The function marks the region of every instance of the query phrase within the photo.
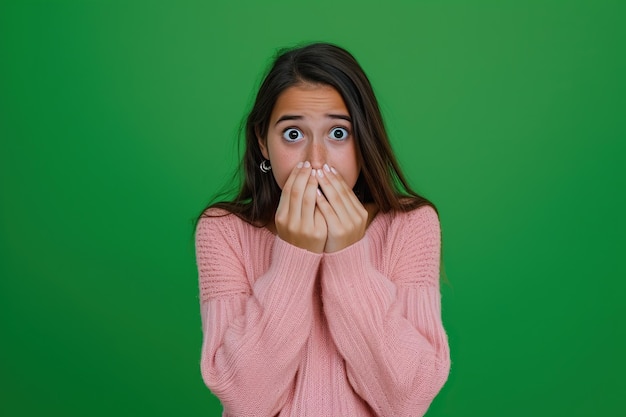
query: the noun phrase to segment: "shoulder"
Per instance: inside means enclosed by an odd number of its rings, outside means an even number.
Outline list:
[[[225,209],[217,207],[210,207],[203,212],[201,216],[201,219],[210,218],[223,217],[231,215],[234,216],[234,214]]]
[[[384,213],[378,213],[371,226],[368,231],[370,239],[381,244],[381,251],[383,247],[392,251],[400,251],[404,248],[418,246],[425,244],[437,246],[440,242],[440,227],[439,218],[436,210],[431,205],[425,205],[408,211],[391,211]]]
[[[230,239],[234,238],[236,234],[235,232],[239,222],[243,221],[232,213],[222,208],[209,208],[203,212],[197,223],[195,233],[196,241],[219,238],[220,237]]]
[[[405,213],[402,217],[404,217],[402,229],[403,245],[417,251],[425,253],[430,253],[434,256],[438,253],[441,243],[441,231],[439,217],[435,209],[431,206],[425,205]]]
[[[421,229],[435,229],[438,231],[440,227],[439,217],[437,212],[431,205],[424,205],[408,211],[393,211],[386,213],[380,215],[386,218],[384,222],[391,228],[397,229],[400,231],[415,231]]]
[[[421,225],[426,227],[430,226],[434,226],[439,227],[439,216],[436,210],[432,206],[428,205],[424,205],[412,210],[405,213],[409,223]]]
[[[211,207],[205,210],[201,215],[197,223],[197,229],[201,227],[207,227],[213,225],[221,225],[233,222],[236,217],[234,214],[224,209]]]
[[[441,244],[441,231],[439,217],[437,212],[431,205],[424,205],[409,211],[403,212],[395,212],[390,227],[399,245],[406,250],[408,247],[412,251],[422,252],[429,248],[439,248]]]
[[[418,281],[437,282],[441,244],[439,221],[437,211],[429,205],[424,205],[408,211],[392,211],[385,213],[379,213],[373,229],[369,234],[371,249],[374,258],[378,260],[381,269],[398,284],[413,284]]]
[[[195,237],[196,261],[198,269],[200,288],[200,295],[201,303],[213,298],[245,294],[249,292],[249,285],[245,275],[246,260],[244,256],[245,250],[239,223],[244,221],[226,210],[211,208],[203,213],[196,226]]]
[[[263,227],[253,225],[235,214],[225,209],[219,208],[209,208],[203,213],[196,226],[195,237],[197,242],[210,240],[224,243],[240,250],[251,245],[256,245],[263,244],[268,237],[273,237],[272,233]]]

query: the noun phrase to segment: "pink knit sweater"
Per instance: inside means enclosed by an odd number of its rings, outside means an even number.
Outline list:
[[[316,254],[289,244],[265,229],[252,226],[233,215],[201,219],[196,230],[196,253],[199,276],[203,338],[201,357],[201,373],[206,384],[221,401],[225,416],[422,416],[447,379],[450,365],[447,337],[442,325],[439,288],[440,234],[438,217],[431,207],[423,207],[408,213],[379,213],[369,226],[362,240],[336,253]]]

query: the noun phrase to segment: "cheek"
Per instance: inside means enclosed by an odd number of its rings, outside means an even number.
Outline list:
[[[285,184],[288,177],[288,175],[286,175],[278,170],[273,168],[272,170],[274,177],[275,180],[280,189],[282,190]]]
[[[356,183],[359,173],[360,172],[355,164],[354,166],[350,168],[346,167],[343,169],[336,168],[343,178],[347,185],[351,188],[353,188]]]
[[[292,161],[288,158],[283,157],[283,158],[278,157],[272,165],[272,173],[277,184],[282,191],[285,184],[291,173],[295,167],[298,161]]]
[[[359,175],[360,171],[360,167],[357,161],[355,153],[351,152],[347,152],[347,153],[336,159],[330,164],[340,173],[347,185],[351,188],[355,185]]]
[[[353,188],[356,183],[360,170],[357,165],[356,161],[348,160],[342,159],[344,160],[339,160],[329,161],[329,165],[335,168],[349,187]]]
[[[291,172],[297,163],[290,152],[283,147],[275,143],[274,138],[270,138],[269,147],[269,152],[271,159],[271,164],[272,168],[271,172],[278,186],[282,190]]]

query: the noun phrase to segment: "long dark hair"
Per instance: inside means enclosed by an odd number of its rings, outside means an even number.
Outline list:
[[[303,83],[328,85],[337,90],[343,98],[352,120],[358,160],[361,171],[353,189],[362,203],[375,203],[379,211],[386,212],[391,210],[408,211],[424,205],[435,206],[411,189],[402,173],[392,150],[377,101],[368,78],[354,57],[344,49],[330,43],[314,43],[301,47],[279,51],[257,94],[253,107],[247,118],[245,128],[245,149],[241,166],[243,176],[238,194],[232,200],[213,203],[204,209],[198,218],[212,215],[205,212],[209,207],[221,208],[256,226],[262,226],[271,222],[276,211],[281,191],[273,175],[260,173],[259,164],[264,160],[257,138],[267,139],[269,120],[276,101],[282,92],[292,86]]]

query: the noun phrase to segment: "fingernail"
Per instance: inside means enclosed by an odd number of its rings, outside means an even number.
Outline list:
[[[337,174],[337,172],[334,167],[331,167],[331,171],[335,174]]]
[[[297,168],[302,168],[303,167],[303,163],[301,162],[300,161],[297,165]]]
[[[320,189],[318,187],[317,192],[317,194],[320,196],[322,196],[322,193]]]
[[[320,168],[319,170],[318,168],[317,173],[319,177],[323,177],[323,172]]]
[[[330,172],[330,168],[329,168],[328,164],[324,164],[323,167],[325,171]]]
[[[317,170],[313,169],[311,171],[311,176],[315,177],[314,176],[316,175],[316,171]]]
[[[308,167],[312,166],[311,165],[309,161],[305,161],[307,162],[304,162],[304,167],[308,168]]]

